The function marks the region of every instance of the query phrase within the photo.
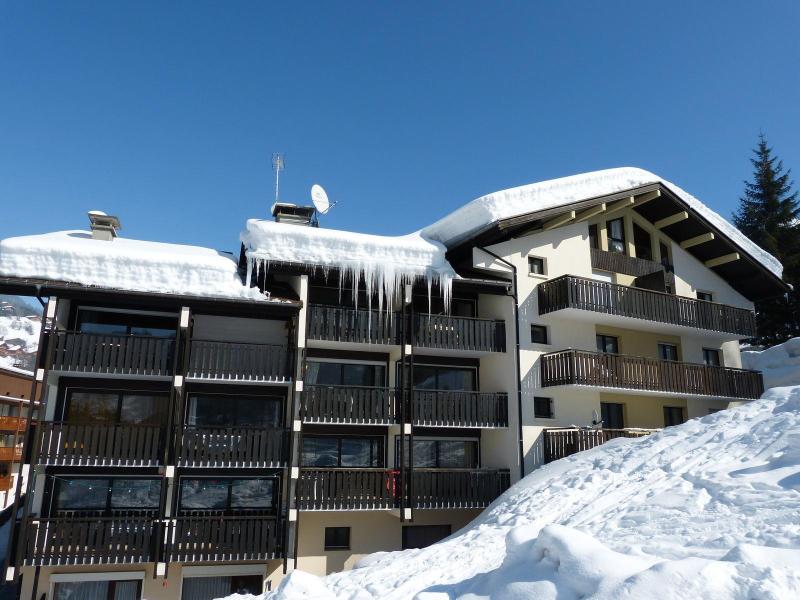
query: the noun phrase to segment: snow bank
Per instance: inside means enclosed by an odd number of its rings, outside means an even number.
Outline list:
[[[419,233],[396,237],[370,235],[330,229],[294,225],[266,220],[250,219],[240,237],[251,269],[265,268],[271,262],[285,262],[317,265],[326,270],[333,268],[340,269],[340,282],[347,278],[354,287],[362,276],[370,298],[373,292],[378,294],[379,309],[383,307],[385,298],[391,300],[398,292],[402,284],[421,279],[428,282],[429,289],[435,283],[440,285],[447,304],[451,288],[451,281],[456,275],[445,258],[446,249],[443,244],[428,239]]]
[[[112,241],[93,240],[90,233],[82,231],[66,231],[46,234],[11,238],[0,241],[0,275],[44,279],[126,290],[235,298],[264,299],[257,289],[245,288],[238,274],[236,262],[223,254],[207,248],[117,238]]]
[[[800,596],[800,386],[768,390],[763,399],[672,427],[647,437],[633,440],[620,439],[538,469],[506,492],[473,523],[450,538],[425,549],[379,554],[368,557],[354,570],[319,578],[295,571],[268,598],[274,600],[321,598],[328,600],[430,600],[626,598],[785,599]]]
[[[781,278],[782,266],[778,260],[755,244],[724,218],[680,187],[648,171],[631,167],[624,167],[580,174],[541,182],[495,192],[474,200],[422,230],[422,235],[450,246],[486,228],[496,221],[528,213],[556,207],[596,197],[612,194],[648,184],[662,183],[693,209],[776,276]]]
[[[784,343],[762,351],[745,351],[741,353],[743,368],[758,370],[763,372],[765,387],[769,388],[781,386],[800,385],[800,337],[791,339]]]

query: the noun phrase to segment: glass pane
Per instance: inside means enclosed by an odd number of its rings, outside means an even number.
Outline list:
[[[414,387],[421,389],[436,389],[436,368],[434,367],[422,365],[414,365]]]
[[[114,423],[117,419],[117,410],[119,399],[118,394],[112,393],[84,392],[71,392],[68,397],[65,420],[76,423]]]
[[[623,219],[616,219],[609,222],[609,237],[618,240],[624,240],[623,225]]]
[[[181,498],[180,505],[183,510],[192,510],[213,509],[218,510],[227,508],[228,502],[228,482],[224,480],[200,479],[181,479]]]
[[[120,422],[124,423],[148,425],[161,425],[165,422],[167,398],[165,396],[136,394],[125,394],[122,399],[120,418]]]
[[[247,595],[245,594],[260,595],[263,591],[263,580],[261,575],[251,575],[241,576],[231,576],[231,593],[236,594]]]
[[[56,510],[106,510],[108,483],[108,479],[95,479],[76,478],[72,479],[58,479],[58,490],[56,496]]]
[[[158,509],[160,496],[160,481],[155,479],[113,479],[111,482],[111,509]]]
[[[56,583],[54,589],[54,600],[107,600],[110,581],[84,581],[82,582],[72,582]]]
[[[475,391],[475,371],[471,369],[458,369],[440,368],[438,374],[437,384],[439,390],[460,390]]]
[[[341,364],[337,363],[323,362],[317,362],[309,361],[309,367],[307,371],[307,380],[309,384],[332,385],[342,385],[342,379]]]
[[[331,437],[310,437],[308,436],[303,438],[302,461],[302,466],[330,467],[334,467],[338,466],[338,439]]]
[[[139,581],[115,581],[114,600],[139,600]]]
[[[343,381],[344,385],[363,386],[370,386],[374,385],[375,378],[374,369],[374,365],[360,364],[342,364],[343,374]]]
[[[181,596],[182,600],[213,600],[230,595],[232,582],[231,577],[225,576],[217,577],[188,577],[183,579]]]
[[[434,468],[437,466],[436,461],[436,442],[433,440],[418,440],[414,439],[414,450],[413,463],[415,467],[428,468]]]
[[[275,427],[279,425],[280,421],[280,401],[258,397],[252,398],[240,397],[236,399],[237,409],[236,425],[244,427]]]
[[[373,456],[374,446],[373,439],[343,438],[341,442],[341,467],[373,467],[377,466],[377,456]]]
[[[274,479],[242,479],[240,480],[233,480],[231,484],[231,508],[271,508],[273,504]]]
[[[128,324],[118,318],[122,315],[101,311],[83,310],[79,310],[78,315],[78,331],[89,333],[109,335],[124,335],[128,333]]]
[[[442,440],[438,442],[439,446],[439,467],[444,468],[473,468],[477,467],[477,443],[469,441],[448,441]]]
[[[236,416],[236,406],[228,399],[222,399],[218,397],[200,396],[191,396],[188,418],[188,424],[191,426],[206,427],[228,427],[234,424]]]

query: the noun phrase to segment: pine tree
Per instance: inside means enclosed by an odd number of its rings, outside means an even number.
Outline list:
[[[759,335],[756,341],[761,344],[772,345],[800,335],[800,205],[797,192],[792,192],[791,170],[784,170],[783,163],[773,152],[762,132],[751,162],[754,168],[752,182],[745,181],[745,191],[738,210],[733,217],[734,224],[755,243],[779,259],[784,266],[784,279],[794,286],[794,291],[784,297],[772,298],[756,302]]]

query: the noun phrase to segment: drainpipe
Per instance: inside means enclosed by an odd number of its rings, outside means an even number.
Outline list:
[[[478,245],[477,248],[485,252],[496,260],[512,269],[512,292],[511,296],[514,301],[515,350],[515,365],[517,388],[518,418],[518,448],[520,467],[520,478],[524,478],[525,474],[523,437],[522,414],[522,392],[521,369],[520,344],[519,316],[518,313],[519,305],[517,283],[517,269],[515,265],[486,248]]]

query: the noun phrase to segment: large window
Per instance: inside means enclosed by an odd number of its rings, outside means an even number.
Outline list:
[[[598,230],[598,224],[593,224],[589,226],[589,237],[590,247],[594,249],[600,249]]]
[[[360,437],[352,436],[344,437],[317,435],[303,435],[301,463],[304,467],[382,467],[384,463],[383,437]]]
[[[634,222],[633,224],[634,242],[636,257],[641,259],[652,260],[653,256],[652,247],[652,242],[650,234],[643,228]]]
[[[473,391],[477,390],[476,369],[446,366],[422,365],[414,364],[414,388],[424,390],[467,391]]]
[[[115,423],[149,425],[163,425],[166,419],[168,395],[145,391],[120,391],[67,389],[64,410],[64,420],[68,422],[89,424],[94,423]]]
[[[69,477],[55,476],[54,509],[56,513],[75,512],[96,514],[100,513],[137,512],[150,512],[158,510],[160,501],[161,483],[160,479],[136,478],[82,477]]]
[[[180,510],[185,511],[212,511],[216,512],[241,511],[247,511],[270,512],[274,510],[277,487],[275,478],[181,478],[180,485]]]
[[[54,584],[54,600],[139,600],[141,596],[141,580],[117,580],[113,581],[87,581],[59,582]]]
[[[181,600],[213,600],[234,594],[251,595],[261,595],[263,591],[263,577],[259,575],[241,575],[237,576],[184,577],[182,584]]]
[[[622,218],[607,221],[608,251],[626,254],[625,245],[624,222]]]
[[[175,336],[177,325],[177,316],[170,316],[152,315],[137,313],[123,313],[83,308],[79,308],[77,315],[77,330],[82,332],[109,335],[133,335],[171,338]]]
[[[355,386],[382,387],[386,386],[386,365],[378,364],[356,363],[345,363],[308,360],[306,366],[305,382],[310,385],[332,385]]]
[[[620,403],[613,403],[601,402],[601,416],[604,428],[615,429],[622,429],[625,427],[624,418],[624,405]]]
[[[402,550],[415,549],[427,547],[447,537],[451,534],[451,525],[411,525],[402,527]]]
[[[478,440],[442,439],[413,438],[413,467],[424,468],[476,469],[479,465],[479,445]],[[395,464],[399,465],[400,450],[399,438],[397,438]],[[405,455],[405,462],[408,463],[408,443],[406,440]]]
[[[282,421],[282,402],[281,398],[233,395],[190,394],[187,413],[187,425],[199,427],[278,427]]]

